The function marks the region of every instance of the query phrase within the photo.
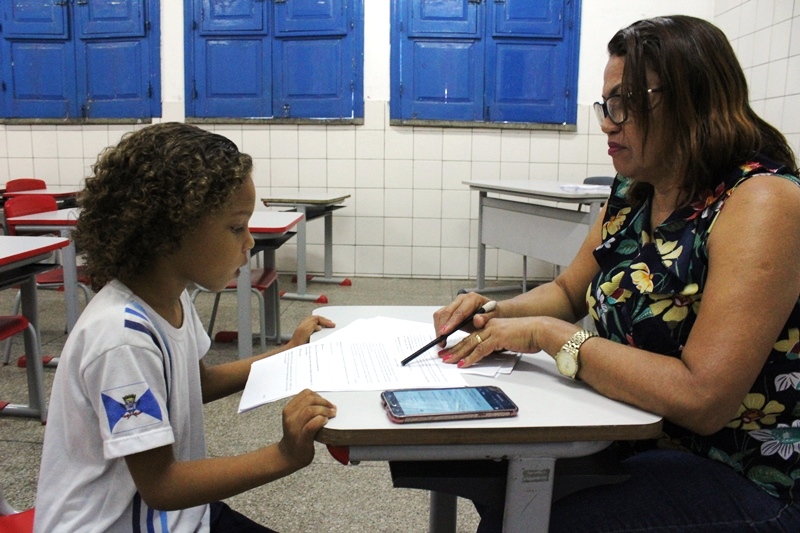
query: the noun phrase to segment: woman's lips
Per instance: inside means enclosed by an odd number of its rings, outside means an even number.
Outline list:
[[[623,149],[623,146],[617,143],[612,142],[608,142],[608,154],[609,156],[613,156],[617,153]]]

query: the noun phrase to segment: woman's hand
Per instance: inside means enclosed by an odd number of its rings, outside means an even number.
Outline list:
[[[312,334],[320,330],[324,327],[329,328],[335,327],[335,324],[330,320],[324,317],[316,315],[312,315],[303,319],[294,332],[291,339],[288,344],[291,347],[295,347],[308,343]]]
[[[463,368],[473,365],[494,352],[507,350],[515,352],[528,353],[536,353],[543,349],[540,343],[539,334],[540,328],[544,323],[556,320],[548,317],[527,317],[525,318],[492,318],[485,323],[481,329],[477,329],[471,334],[452,347],[441,350],[438,354],[445,362],[455,364]]]
[[[452,333],[454,329],[465,319],[486,303],[491,300],[477,293],[466,293],[458,296],[451,304],[438,310],[434,314],[434,327],[437,336],[447,333]],[[469,326],[464,329],[471,332],[475,327],[481,328],[490,318],[499,316],[496,307],[495,311],[483,314],[477,315],[473,321],[474,327]]]

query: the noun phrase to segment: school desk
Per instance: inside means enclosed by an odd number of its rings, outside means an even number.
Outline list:
[[[661,417],[610,399],[594,391],[584,383],[567,379],[559,374],[551,357],[541,353],[523,356],[512,373],[493,378],[463,374],[469,385],[497,385],[519,406],[519,416],[508,418],[410,424],[395,424],[390,422],[381,404],[380,391],[358,392],[324,392],[320,393],[337,406],[337,414],[317,435],[317,441],[349,453],[349,462],[372,461],[436,461],[482,459],[509,459],[504,524],[505,533],[530,533],[547,532],[548,528],[555,462],[559,458],[586,456],[602,450],[615,440],[636,440],[656,437],[661,431]],[[340,329],[356,319],[382,316],[432,323],[432,314],[438,307],[412,306],[332,306],[313,311],[332,319]],[[431,532],[451,531],[454,524],[455,496],[431,493]],[[316,341],[333,332],[335,328],[316,332],[311,340]]]
[[[264,268],[275,268],[275,256],[276,242],[297,226],[305,218],[302,213],[294,212],[256,211],[252,216],[249,223],[249,230],[255,241],[255,246],[250,252],[251,257],[259,253],[264,253]],[[238,331],[238,350],[240,358],[246,358],[251,356],[253,352],[252,346],[253,338],[251,318],[252,314],[250,298],[251,269],[249,260],[246,265],[240,269],[237,285]],[[273,308],[271,302],[265,302],[267,311]],[[272,323],[268,315],[265,327],[269,328]],[[274,337],[276,332],[268,330],[267,337]]]
[[[56,237],[20,236],[10,236],[2,235],[0,239],[0,290],[15,286],[20,287],[21,301],[21,312],[38,331],[38,305],[36,295],[36,275],[58,265],[39,263],[51,256],[54,251],[68,247],[69,239]],[[2,409],[3,414],[42,418],[42,412],[46,407],[41,363],[33,365],[29,362],[26,366],[29,400],[27,405],[11,404]],[[36,351],[25,334],[25,354],[32,354]]]
[[[561,266],[569,265],[586,237],[589,229],[599,214],[602,204],[608,199],[609,189],[595,186],[576,185],[544,180],[467,180],[462,182],[479,193],[477,260],[477,287],[464,290],[483,292],[506,290],[512,287],[485,288],[486,246],[492,246],[523,255],[523,291],[526,290],[527,266],[527,257],[532,257]],[[584,205],[588,206],[588,212],[582,209]]]
[[[305,216],[297,225],[297,293],[287,292],[282,295],[282,299],[287,299],[311,301],[318,303],[328,303],[327,296],[320,294],[307,294],[307,281],[311,280],[323,283],[333,283],[350,287],[351,282],[348,278],[333,277],[332,255],[333,237],[333,211],[345,207],[342,203],[351,195],[317,190],[296,190],[277,193],[261,199],[265,206],[289,207]],[[324,216],[324,277],[307,275],[307,241],[306,222]]]
[[[68,238],[77,224],[79,208],[67,208],[11,218],[7,219],[7,224],[15,226],[16,231],[57,232],[61,237]],[[69,244],[62,251],[62,265],[64,273],[64,287],[67,323],[67,332],[71,332],[80,314],[78,299],[77,261],[76,247],[70,239]]]

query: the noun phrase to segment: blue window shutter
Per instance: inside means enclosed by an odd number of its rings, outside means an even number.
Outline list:
[[[392,14],[392,87],[391,118],[405,120],[430,120],[575,124],[577,111],[577,79],[580,0],[506,0],[491,2],[474,2],[470,0],[396,0]]]
[[[94,0],[88,3],[75,5],[77,63],[78,67],[78,90],[82,98],[82,113],[87,118],[146,118],[151,116],[151,104],[152,88],[149,77],[150,57],[146,35],[145,5],[142,0]]]
[[[236,0],[224,3],[207,0],[196,0],[194,4],[195,30],[193,34],[193,62],[187,64],[187,75],[194,73],[187,84],[187,115],[201,117],[268,117],[272,115],[272,97],[271,93],[272,63],[269,35],[269,3],[256,0]]]
[[[146,18],[147,9],[158,14],[158,0],[92,0],[76,2],[15,1],[1,2],[4,31],[0,39],[4,84],[2,116],[18,118],[149,118],[160,111],[159,94],[160,90],[159,53],[157,22],[151,26]]]
[[[43,2],[38,4],[11,2],[2,2],[3,38],[0,42],[0,51],[5,59],[2,64],[4,89],[3,94],[4,117],[20,118],[76,117],[78,108],[74,101],[75,87],[74,66],[74,55],[67,28],[67,10],[65,6],[57,6]]]
[[[463,0],[423,0],[419,2],[409,2],[406,13],[408,38],[400,43],[403,48],[400,67],[404,90],[400,100],[404,118],[423,119],[434,116],[439,120],[452,120],[473,121],[482,119],[483,109],[483,68],[484,44],[481,33],[482,17],[477,5]]]
[[[188,117],[347,118],[363,115],[363,93],[361,48],[356,37],[362,25],[360,18],[360,0],[291,0],[283,2],[266,2],[262,0],[231,0],[224,2],[209,0],[185,0],[187,9],[191,7],[193,18],[187,26],[193,36],[191,46],[187,48],[186,84]]]
[[[564,16],[564,0],[544,0],[536,3],[523,0],[507,0],[503,3],[494,4],[492,31],[487,57],[487,77],[486,98],[489,111],[488,120],[502,122],[568,123],[575,120],[570,115],[571,110],[573,116],[576,103],[576,90],[570,87],[570,67],[578,61],[572,58],[570,41],[563,38],[568,33]]]
[[[350,118],[354,116],[356,54],[355,49],[355,23],[351,24],[352,13],[348,17],[348,0],[292,0],[288,2],[275,4],[275,23],[274,62],[276,67],[273,80],[275,117],[298,118]]]

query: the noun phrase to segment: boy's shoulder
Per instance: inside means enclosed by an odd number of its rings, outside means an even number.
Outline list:
[[[159,341],[158,327],[143,304],[139,301],[127,287],[116,281],[112,281],[100,290],[92,299],[81,315],[65,346],[65,351],[79,351],[90,357],[99,355],[120,347],[137,347],[147,349],[158,349]]]

